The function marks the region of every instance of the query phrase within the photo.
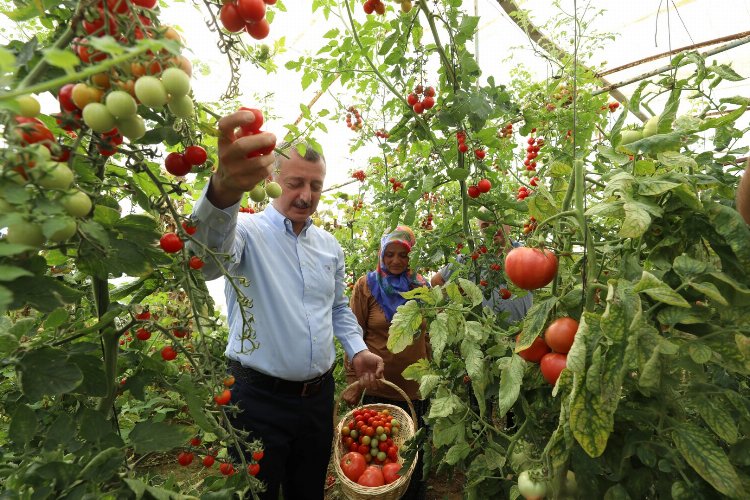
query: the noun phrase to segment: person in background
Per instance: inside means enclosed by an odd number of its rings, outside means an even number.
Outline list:
[[[326,160],[309,146],[301,156],[293,144],[284,148],[289,157],[251,154],[275,144],[275,137],[268,133],[237,137],[237,129],[254,121],[253,112],[239,111],[219,120],[218,167],[194,207],[192,218],[198,230],[193,237],[218,253],[229,255],[224,265],[231,276],[243,276],[248,282],[236,284],[245,297],[241,303],[234,288],[228,281],[225,287],[229,333],[226,355],[230,372],[237,380],[231,388],[231,401],[240,411],[227,411],[231,426],[249,432],[249,440],[262,439],[264,453],[257,476],[267,487],[259,498],[277,500],[280,488],[286,499],[323,499],[333,434],[334,379],[332,374],[335,358],[334,336],[338,338],[351,362],[355,374],[366,387],[372,387],[383,372],[383,359],[367,349],[361,329],[344,296],[345,282],[344,254],[335,237],[311,224],[311,217],[319,202],[326,172]],[[261,212],[237,217],[242,196],[272,174],[284,192]],[[209,280],[222,276],[222,269],[211,259],[205,259],[204,274]],[[253,328],[258,349],[251,350],[246,331],[249,325]],[[229,451],[235,461],[241,458],[233,446]],[[245,323],[243,313],[252,319],[251,325]],[[248,298],[252,307],[243,304]]]
[[[504,299],[501,292],[507,285],[501,284],[492,290],[490,296],[483,299],[483,306],[489,308],[497,314],[505,312],[509,313],[508,323],[516,323],[524,319],[533,302],[533,295],[528,293],[522,297],[511,295]],[[511,241],[509,237],[510,231],[510,226],[503,224],[501,228],[496,231],[493,237],[494,244],[499,248],[500,254],[504,254],[513,247],[521,245]],[[446,283],[455,271],[453,264],[447,264],[431,277],[431,286],[440,286]],[[491,223],[484,221],[479,221],[480,230],[486,234],[491,227]],[[466,260],[465,255],[459,255],[456,259],[459,264],[463,264]],[[505,293],[510,293],[506,289]]]
[[[378,264],[376,269],[359,278],[352,291],[350,306],[364,333],[364,340],[369,350],[383,358],[385,365],[384,378],[402,389],[410,399],[415,411],[419,428],[428,403],[420,398],[418,382],[403,379],[402,373],[408,366],[429,356],[429,344],[425,330],[416,338],[414,343],[398,354],[391,353],[386,346],[392,319],[398,307],[407,301],[400,293],[428,285],[424,278],[409,268],[409,253],[417,241],[410,227],[401,226],[383,236],[380,243]],[[409,412],[407,403],[395,390],[383,384],[377,384],[376,388],[367,390],[362,404],[382,403],[398,406]],[[425,494],[425,486],[422,480],[422,454],[420,453],[409,487],[402,499],[423,499]],[[343,398],[350,405],[356,404],[363,393],[359,385],[344,392]],[[347,380],[350,384],[357,379],[355,369],[346,357]]]
[[[738,211],[744,219],[747,224],[750,224],[750,160],[748,160],[744,173],[740,180],[736,195],[736,206]]]

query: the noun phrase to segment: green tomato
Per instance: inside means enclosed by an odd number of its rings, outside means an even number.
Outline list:
[[[249,192],[249,196],[252,201],[257,202],[261,202],[265,200],[266,196],[266,191],[261,182]]]
[[[71,185],[74,179],[74,173],[68,168],[66,164],[57,162],[52,162],[40,167],[34,168],[31,172],[37,184],[45,188],[52,189],[67,190]]]
[[[540,471],[536,471],[532,474],[527,470],[520,473],[518,479],[518,487],[519,491],[524,498],[528,500],[533,499],[539,499],[544,498],[547,492],[547,486],[545,480]]]
[[[621,143],[617,146],[617,151],[627,154],[635,154],[635,152],[626,146],[630,144],[643,138],[643,132],[640,130],[629,129],[621,130]]]
[[[135,116],[137,112],[137,104],[134,98],[129,93],[119,90],[108,93],[105,102],[106,108],[117,119],[129,118]]]
[[[189,92],[191,87],[189,76],[180,68],[173,67],[167,69],[162,73],[161,78],[162,83],[168,94],[170,94],[173,98],[186,96]]]
[[[271,198],[277,198],[281,196],[282,192],[282,188],[278,183],[274,182],[268,182],[265,187],[265,193]]]
[[[8,226],[6,240],[8,243],[25,245],[33,247],[41,247],[45,241],[41,226],[35,223],[23,222],[25,223],[12,224]]]
[[[658,127],[659,117],[658,115],[650,118],[645,124],[643,130],[643,139],[654,135],[658,132]]]
[[[87,194],[80,191],[75,192],[64,196],[60,199],[60,202],[66,211],[73,217],[84,217],[90,213],[92,206],[91,200]]]
[[[161,108],[167,103],[168,99],[167,91],[162,83],[158,78],[151,76],[141,76],[135,83],[135,89],[136,97],[145,105],[152,108]]]
[[[64,217],[62,221],[64,225],[51,234],[49,238],[51,241],[59,243],[63,242],[67,240],[75,234],[77,229],[77,224],[75,219],[68,217]]]
[[[193,116],[194,112],[194,105],[192,99],[188,96],[179,96],[175,97],[173,96],[168,105],[169,110],[178,118],[189,118]]]
[[[32,118],[37,116],[41,110],[40,103],[33,97],[29,95],[25,95],[17,98],[17,102],[19,106],[19,114],[24,117]]]
[[[126,118],[117,120],[117,127],[120,133],[125,137],[131,140],[136,140],[145,135],[146,131],[146,127],[143,118],[138,115],[136,115]]]
[[[107,132],[111,130],[115,127],[115,117],[110,113],[105,105],[97,102],[87,104],[83,110],[83,119],[86,125],[90,127],[94,132],[101,133]]]
[[[573,471],[567,470],[566,477],[564,485],[564,493],[570,496],[575,497],[578,490],[578,487],[575,474]]]

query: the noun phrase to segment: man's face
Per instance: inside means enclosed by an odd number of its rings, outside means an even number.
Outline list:
[[[274,200],[273,204],[276,209],[292,221],[295,230],[300,230],[304,225],[306,221],[316,210],[321,196],[326,171],[325,162],[321,159],[315,162],[310,162],[299,156],[295,149],[289,153],[289,159],[285,159],[281,162],[280,171],[277,175],[277,181],[281,186],[283,191],[281,196]]]

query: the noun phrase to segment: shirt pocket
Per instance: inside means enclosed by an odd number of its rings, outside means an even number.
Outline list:
[[[319,290],[323,297],[332,297],[335,291],[335,279],[337,263],[337,259],[332,256],[324,256],[320,258],[320,265],[316,267],[315,273],[313,273],[315,281],[314,286]]]

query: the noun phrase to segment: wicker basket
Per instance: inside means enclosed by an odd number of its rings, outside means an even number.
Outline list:
[[[341,432],[345,423],[352,418],[354,408],[337,421],[337,412],[335,408],[334,413],[334,421],[335,427],[334,431],[332,461],[339,485],[344,496],[349,499],[358,500],[362,499],[397,500],[406,492],[417,461],[416,455],[407,472],[394,482],[380,487],[368,487],[362,486],[350,480],[343,472],[340,465],[343,455],[348,452],[341,441]],[[398,386],[382,378],[381,382],[396,390],[406,401],[411,412],[411,416],[398,406],[386,404],[367,404],[362,407],[379,411],[388,409],[393,417],[399,421],[401,430],[398,436],[392,439],[399,448],[416,433],[416,414],[410,399]],[[356,381],[342,392],[342,396],[346,390],[360,383]],[[401,458],[398,463],[402,463]]]

